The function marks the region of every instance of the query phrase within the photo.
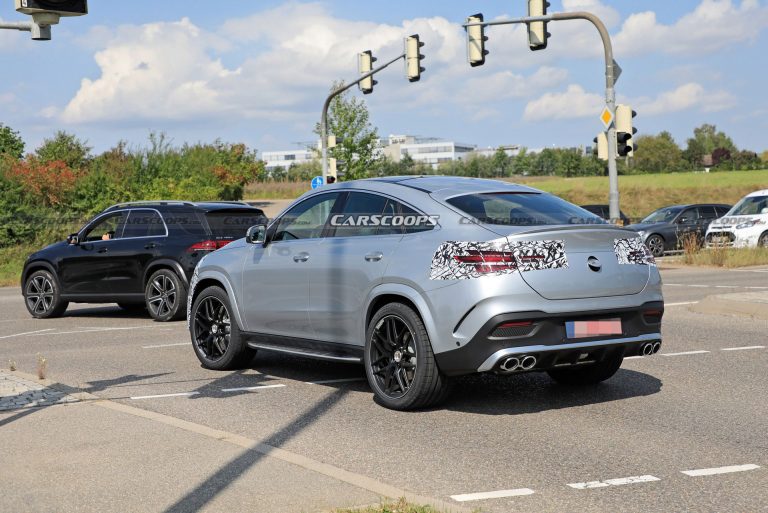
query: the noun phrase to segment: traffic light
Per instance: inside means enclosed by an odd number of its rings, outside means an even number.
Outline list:
[[[332,157],[328,158],[328,164],[327,177],[333,177],[335,182],[337,178],[337,159]],[[336,147],[337,144],[335,135],[328,135],[327,142],[327,147],[329,153],[332,148]]]
[[[472,67],[480,66],[485,63],[485,56],[489,53],[485,48],[485,43],[488,39],[484,34],[484,27],[480,25],[466,27],[467,37],[467,49],[468,61]],[[482,23],[484,20],[482,13],[478,13],[467,17],[466,24],[477,23]]]
[[[633,141],[633,137],[637,130],[633,125],[632,119],[638,114],[626,105],[617,105],[616,110],[617,151],[618,155],[632,157],[637,148]]]
[[[421,67],[421,61],[424,57],[424,55],[420,54],[420,48],[424,46],[424,42],[420,42],[418,35],[414,34],[405,39],[406,72],[409,82],[415,82],[420,80],[421,73],[425,71],[425,68]]]
[[[15,7],[18,12],[31,15],[44,13],[55,14],[59,16],[80,16],[88,14],[87,0],[15,0]]]
[[[358,55],[358,66],[360,75],[368,73],[373,70],[373,63],[377,61],[370,50],[366,50]],[[364,79],[359,84],[360,91],[364,94],[369,94],[373,92],[373,88],[378,82],[373,79],[373,75]]]
[[[594,152],[598,158],[598,159],[606,161],[608,160],[608,140],[607,136],[605,132],[601,132],[592,140],[595,144]]]
[[[537,21],[528,23],[528,37],[530,49],[534,51],[539,50],[544,50],[547,46],[547,40],[550,35],[547,31],[547,22],[541,21]],[[534,17],[545,16],[547,13],[547,8],[551,5],[547,0],[528,0],[528,17]]]

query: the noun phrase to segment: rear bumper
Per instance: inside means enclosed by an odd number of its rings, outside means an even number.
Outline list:
[[[598,361],[618,352],[625,357],[641,355],[644,346],[661,342],[661,317],[663,313],[663,302],[650,302],[634,308],[560,314],[550,314],[543,312],[519,312],[498,315],[489,320],[469,342],[460,348],[434,355],[442,372],[448,375],[459,375],[480,372],[505,372],[501,366],[505,360],[511,357],[533,356],[537,363],[528,370],[544,370],[558,366]],[[566,321],[603,319],[620,318],[622,322],[622,333],[618,335],[573,339],[567,337],[565,325]],[[501,324],[523,320],[532,322],[530,328],[499,330]],[[647,318],[643,312],[654,311],[661,313],[658,317]]]

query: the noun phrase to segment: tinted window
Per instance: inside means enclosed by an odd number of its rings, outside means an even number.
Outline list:
[[[690,223],[698,221],[699,218],[698,209],[694,208],[684,210],[678,218],[677,223]]]
[[[411,208],[401,203],[396,203],[399,206],[400,212],[404,219],[403,229],[406,234],[416,233],[430,230],[434,228],[434,224],[424,219],[423,215]]]
[[[257,211],[251,211],[241,209],[237,210],[208,212],[205,215],[207,222],[215,239],[238,239],[244,237],[249,227],[261,224],[267,224],[267,219],[263,214]]]
[[[727,214],[729,210],[727,207],[722,207],[716,206],[714,207],[717,213],[717,217],[722,217]]]
[[[317,238],[321,236],[329,216],[339,196],[339,193],[329,193],[315,196],[306,200],[295,206],[279,219],[272,241],[303,239]]]
[[[601,218],[585,210],[552,195],[539,193],[491,193],[489,194],[470,194],[449,199],[448,203],[470,216],[485,224],[525,226],[582,224],[605,224]]]
[[[168,230],[173,232],[177,235],[191,235],[197,237],[208,237],[208,230],[205,221],[201,212],[190,210],[174,210],[164,212],[163,217],[168,228]]]
[[[710,220],[714,219],[718,217],[714,207],[711,206],[698,207],[699,212],[699,216],[701,219]]]
[[[333,216],[331,222],[335,227],[334,237],[370,236],[376,235],[382,222],[385,207],[388,202],[387,198],[379,195],[359,192],[351,192],[348,197],[340,214]]]
[[[671,222],[675,217],[682,209],[682,207],[668,207],[657,210],[645,218],[642,222],[645,223],[652,223]]]
[[[122,238],[157,236],[161,236],[165,235],[165,227],[162,219],[156,211],[152,210],[130,210],[123,232]]]
[[[121,237],[125,218],[125,212],[117,212],[101,218],[94,224],[88,227],[84,233],[83,240],[87,242],[95,241],[116,239]]]
[[[754,215],[762,213],[763,209],[768,208],[768,196],[755,196],[743,198],[736,206],[734,206],[729,213],[731,215]]]

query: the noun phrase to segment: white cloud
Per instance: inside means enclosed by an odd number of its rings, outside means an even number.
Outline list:
[[[655,99],[643,98],[635,100],[636,110],[648,116],[665,114],[693,109],[698,109],[704,112],[710,112],[721,111],[733,107],[736,103],[735,97],[726,91],[721,90],[708,92],[701,84],[692,82],[680,86],[673,90],[661,93]]]
[[[565,92],[553,93],[547,93],[527,104],[524,113],[524,119],[528,121],[556,120],[580,118],[593,116],[597,118],[605,104],[605,100],[601,95],[586,92],[581,86],[572,83]]]
[[[768,27],[768,7],[762,6],[755,0],[743,0],[740,5],[729,0],[704,0],[691,12],[685,15],[672,25],[665,25],[658,22],[655,12],[649,11],[631,15],[624,22],[620,31],[614,38],[617,55],[645,54],[656,52],[663,52],[673,54],[707,55],[733,44],[754,41],[762,31]]]

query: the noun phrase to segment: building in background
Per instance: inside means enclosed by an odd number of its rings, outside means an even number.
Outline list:
[[[267,151],[261,152],[261,159],[265,164],[265,168],[267,172],[278,170],[287,170],[291,165],[307,163],[317,158],[316,154],[313,150],[307,149],[297,149],[295,150]]]
[[[427,164],[437,169],[440,163],[464,159],[467,155],[476,150],[476,146],[437,138],[405,135],[390,135],[382,149],[382,154],[395,162],[400,162],[405,155],[409,155],[414,162]]]

